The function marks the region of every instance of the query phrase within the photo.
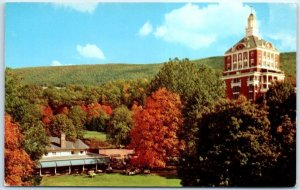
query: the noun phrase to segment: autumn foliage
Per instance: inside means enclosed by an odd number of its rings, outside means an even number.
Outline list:
[[[182,105],[178,95],[168,91],[164,88],[162,88],[153,93],[146,101],[146,107],[144,108],[139,107],[134,109],[133,120],[134,126],[131,132],[131,140],[130,147],[135,148],[136,157],[132,159],[132,164],[139,167],[150,168],[163,168],[166,166],[166,162],[169,158],[178,156],[179,150],[183,148],[183,143],[179,142],[177,135],[178,129],[182,126],[183,118],[181,113]]]
[[[112,110],[110,106],[104,105],[102,105],[98,103],[92,103],[88,105],[83,107],[83,111],[84,109],[87,113],[87,123],[88,123],[94,118],[95,118],[99,117],[101,112],[104,111],[107,115],[111,115],[112,114]]]
[[[14,123],[9,115],[6,115],[5,118],[5,152],[4,150],[5,156],[5,182],[9,185],[17,186],[26,185],[30,185],[27,181],[26,183],[26,178],[30,175],[32,171],[33,163],[27,153],[22,149],[21,145],[23,138],[17,125],[17,124]]]

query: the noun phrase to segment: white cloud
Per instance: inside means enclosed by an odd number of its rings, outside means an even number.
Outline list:
[[[69,66],[74,64],[63,64],[59,61],[55,60],[53,60],[50,65],[53,66]]]
[[[91,44],[86,44],[85,46],[77,45],[77,50],[80,55],[84,57],[90,58],[94,58],[102,60],[103,59],[105,59],[105,57],[101,49],[96,46],[97,45]]]
[[[271,38],[271,39],[279,41],[279,47],[277,47],[281,50],[288,51],[295,51],[296,47],[296,35],[289,34],[286,32],[278,32],[280,33],[271,34],[267,36]]]
[[[168,42],[180,44],[192,49],[198,49],[210,46],[221,38],[225,38],[231,35],[238,35],[243,34],[246,26],[247,19],[250,13],[250,8],[248,5],[244,5],[240,2],[222,2],[218,4],[211,4],[207,6],[200,6],[189,3],[180,8],[172,10],[170,13],[165,14],[163,23],[155,29],[154,35],[158,38]]]
[[[51,64],[51,66],[63,66],[63,64],[56,60],[53,60]]]
[[[152,23],[147,22],[145,23],[144,24],[140,29],[139,32],[140,37],[141,36],[146,36],[150,34],[152,32],[153,28],[151,24]]]
[[[74,10],[79,12],[86,13],[93,13],[96,9],[98,5],[98,3],[96,2],[56,2],[52,4],[55,5],[53,6],[60,8],[66,8]]]

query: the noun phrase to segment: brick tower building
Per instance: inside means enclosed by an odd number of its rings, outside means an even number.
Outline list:
[[[226,94],[228,99],[237,99],[239,95],[244,95],[251,101],[255,101],[259,97],[264,95],[268,89],[272,81],[277,80],[284,80],[284,73],[280,69],[280,54],[273,44],[264,40],[259,37],[258,27],[257,27],[255,15],[252,12],[249,16],[245,34],[245,37],[238,42],[225,52],[224,61],[224,67],[223,78],[226,83]]]

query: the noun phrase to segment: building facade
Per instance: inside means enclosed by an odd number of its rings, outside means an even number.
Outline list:
[[[49,146],[46,147],[47,153],[45,153],[39,161],[37,167],[41,176],[51,169],[53,174],[61,173],[65,173],[67,170],[67,173],[71,174],[71,172],[79,172],[79,171],[83,172],[89,168],[93,168],[98,171],[98,166],[105,165],[109,165],[110,157],[103,155],[88,152],[89,146],[87,145],[79,139],[77,139],[74,141],[70,141],[66,140],[66,136],[63,132],[60,137],[49,137],[50,142]]]
[[[226,94],[228,99],[237,99],[239,95],[243,95],[251,101],[255,101],[259,97],[264,96],[272,81],[278,80],[280,81],[284,80],[285,75],[280,69],[280,53],[271,42],[268,42],[260,38],[255,16],[252,12],[248,17],[248,21],[245,33],[245,37],[238,42],[225,52],[224,59],[224,66],[223,79],[226,84]]]

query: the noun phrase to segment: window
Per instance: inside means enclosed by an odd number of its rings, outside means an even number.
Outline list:
[[[239,93],[240,91],[240,87],[238,86],[234,86],[233,89],[233,93]]]
[[[80,151],[80,154],[83,154],[84,152],[85,151]]]
[[[240,61],[238,67],[240,70],[242,67],[242,63]]]
[[[234,78],[233,81],[233,83],[239,83],[240,81],[240,79],[238,78]]]
[[[253,85],[249,85],[249,92],[253,92],[254,90],[254,86]]]
[[[249,92],[248,96],[250,96],[248,98],[250,99],[248,100],[253,100],[254,98],[254,93],[253,92]]]
[[[251,59],[251,65],[254,65],[254,59]]]
[[[247,52],[244,52],[243,54],[243,58],[244,60],[247,59],[248,55],[247,56]]]
[[[75,152],[73,151],[71,151],[71,154],[75,154]]]
[[[239,95],[240,94],[233,94],[233,99],[238,99]]]
[[[230,70],[231,65],[228,63],[227,66],[227,70]]]
[[[44,154],[46,155],[44,156],[48,156],[48,152]]]
[[[56,155],[56,152],[52,152],[52,155]]]
[[[234,70],[237,69],[237,64],[233,64],[233,68]]]

